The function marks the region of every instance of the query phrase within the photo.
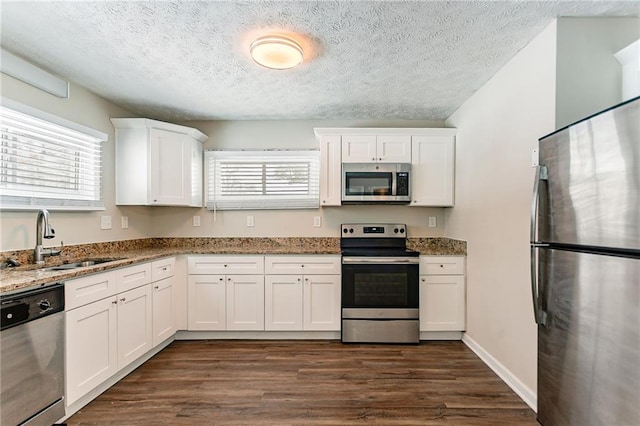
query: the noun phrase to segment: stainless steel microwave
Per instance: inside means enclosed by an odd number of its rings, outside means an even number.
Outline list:
[[[382,203],[399,204],[406,204],[410,202],[410,171],[411,165],[407,163],[342,163],[342,204]]]

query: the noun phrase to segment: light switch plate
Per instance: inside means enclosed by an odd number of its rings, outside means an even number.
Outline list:
[[[247,227],[253,227],[255,226],[255,222],[254,217],[253,215],[248,215],[247,218]]]
[[[313,221],[313,226],[316,227],[320,227],[321,225],[321,217],[319,216],[314,216]]]
[[[112,223],[111,216],[105,215],[103,216],[101,216],[101,229],[104,230],[112,229]]]
[[[195,215],[194,214],[192,224],[193,222],[193,227],[197,227],[201,226],[201,217],[199,215]]]
[[[437,225],[436,217],[429,217],[428,222],[428,226],[431,227],[436,227]]]
[[[128,217],[126,216],[122,216],[121,219],[121,228],[123,229],[127,229],[129,225],[128,224]]]

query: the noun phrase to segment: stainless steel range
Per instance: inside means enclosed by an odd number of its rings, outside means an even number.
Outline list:
[[[342,224],[341,231],[342,270],[342,341],[354,343],[419,343],[419,253],[406,248],[407,232],[405,224]]]

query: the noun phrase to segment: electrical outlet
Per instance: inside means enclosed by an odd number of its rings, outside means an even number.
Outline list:
[[[128,222],[128,217],[126,216],[122,216],[121,219],[121,228],[123,229],[127,229],[129,225]]]
[[[247,227],[254,227],[255,225],[254,216],[252,215],[248,215],[247,218]]]
[[[112,229],[112,225],[111,216],[110,216],[104,215],[106,216],[101,216],[101,229],[104,230]]]
[[[192,224],[193,222],[193,227],[197,227],[201,226],[201,217],[198,215],[194,215],[193,217]]]
[[[320,227],[321,225],[321,217],[319,216],[314,216],[313,221],[313,226],[316,227]]]
[[[429,217],[428,222],[428,226],[431,227],[436,227],[437,225],[436,217]]]

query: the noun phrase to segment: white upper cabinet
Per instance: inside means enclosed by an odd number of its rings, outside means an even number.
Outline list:
[[[337,206],[341,205],[341,139],[340,135],[321,135],[320,138],[320,206]]]
[[[411,201],[410,206],[428,206],[445,207],[454,205],[455,164],[455,141],[457,129],[453,128],[314,128],[314,132],[320,143],[321,159],[321,196],[320,205],[325,206],[337,206],[341,204],[342,182],[341,163],[411,163],[410,181]]]
[[[368,163],[372,162],[389,163],[411,163],[411,135],[344,135],[342,138],[342,163]]]
[[[203,150],[202,144],[208,137],[195,129],[154,120],[138,118],[111,119],[116,131],[116,204],[123,205],[194,206],[202,208],[203,201],[202,190]]]
[[[455,147],[455,135],[421,135],[412,137],[411,186],[411,206],[434,206],[445,207],[454,205]]]

